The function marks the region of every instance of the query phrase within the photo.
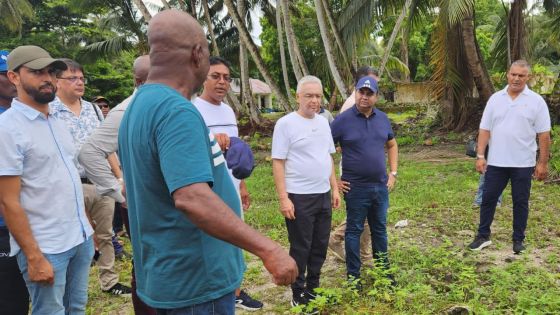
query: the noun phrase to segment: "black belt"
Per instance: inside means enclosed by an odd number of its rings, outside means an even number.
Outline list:
[[[87,178],[81,178],[81,183],[84,184],[93,184],[93,182],[92,182]]]

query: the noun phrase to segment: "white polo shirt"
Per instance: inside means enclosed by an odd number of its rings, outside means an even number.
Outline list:
[[[285,165],[285,173],[286,189],[288,193],[303,194],[327,193],[330,189],[330,184],[329,180],[332,172],[332,160],[331,156],[335,151],[333,140],[329,124],[326,118],[316,114],[313,119],[304,118],[296,112],[292,112],[278,120],[274,128],[272,144],[272,158],[286,160]]]
[[[536,165],[536,154],[537,148],[536,137],[538,133],[550,131],[551,123],[547,104],[540,95],[530,90],[527,86],[514,101],[508,94],[506,88],[493,94],[488,101],[481,120],[480,129],[490,131],[488,165],[500,167],[532,167]]]

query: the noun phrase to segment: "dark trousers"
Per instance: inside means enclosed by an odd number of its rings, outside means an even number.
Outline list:
[[[330,192],[317,194],[289,194],[288,196],[295,208],[295,220],[290,220],[286,219],[286,223],[290,245],[290,249],[289,254],[296,262],[299,272],[295,282],[291,286],[294,293],[299,294],[305,289],[311,291],[319,286],[319,281],[321,269],[326,257],[330,233],[332,212]]]
[[[114,214],[113,221],[113,231],[116,233],[123,231],[123,227],[122,208],[121,203],[117,202],[115,202]]]
[[[0,314],[21,315],[27,315],[29,308],[29,294],[24,280],[18,265],[16,257],[9,257],[10,248],[9,241],[9,233],[6,227],[0,227]]]
[[[510,180],[511,184],[511,192],[513,204],[513,229],[512,240],[517,241],[523,241],[525,237],[525,231],[527,224],[529,210],[528,205],[530,194],[532,175],[535,167],[520,168],[488,166],[485,175],[485,183],[480,211],[480,222],[478,232],[478,236],[489,237],[491,233],[490,228],[493,220],[498,199]]]
[[[132,272],[131,283],[132,299],[134,311],[135,315],[156,315],[156,310],[152,308],[146,304],[138,297],[136,287],[136,280],[134,266],[134,261],[132,261]],[[128,217],[128,209],[124,207],[123,208],[119,202],[119,208],[121,215],[122,220],[128,234],[130,237],[130,229]]]

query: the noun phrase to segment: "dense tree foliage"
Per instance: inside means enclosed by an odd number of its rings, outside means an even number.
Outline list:
[[[74,58],[85,65],[89,81],[87,98],[101,93],[116,103],[132,92],[131,63],[135,57],[148,51],[146,35],[147,23],[153,14],[167,6],[189,12],[197,17],[207,32],[212,49],[232,62],[234,76],[240,76],[240,45],[249,48],[250,54],[242,58],[248,61],[248,76],[270,81],[279,88],[274,92],[277,101],[294,92],[298,77],[305,73],[315,74],[323,80],[325,97],[333,104],[340,104],[351,85],[353,72],[361,65],[381,66],[383,57],[389,57],[381,79],[384,89],[390,89],[394,81],[435,81],[445,117],[452,119],[446,124],[460,129],[476,107],[471,104],[478,97],[470,92],[476,87],[480,98],[477,106],[481,106],[493,89],[503,86],[508,60],[519,55],[535,65],[536,72],[550,76],[558,75],[560,58],[560,0],[525,1],[477,0],[407,0],[385,1],[355,0],[227,0],[228,5],[247,9],[237,24],[229,13],[223,0],[175,0],[160,2],[136,0],[0,0],[0,49],[10,49],[23,44],[34,44],[46,48],[53,56]],[[259,17],[262,30],[260,47],[255,46],[252,38],[240,35],[240,22],[250,31],[254,17]],[[283,39],[285,67],[281,63],[279,36]],[[243,104],[238,106],[241,112],[255,112]],[[325,41],[329,41],[330,63],[325,48]],[[317,15],[317,7],[324,8],[325,14]],[[263,58],[264,64],[257,67],[255,60]]]

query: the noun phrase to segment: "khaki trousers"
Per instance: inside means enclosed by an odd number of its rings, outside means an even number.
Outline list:
[[[97,193],[94,185],[90,184],[82,184],[85,203],[85,208],[87,213],[93,222],[94,230],[98,249],[101,254],[96,264],[98,265],[100,285],[102,290],[108,290],[114,286],[118,281],[118,275],[114,270],[115,257],[114,248],[112,242],[113,228],[112,224],[114,215],[114,199],[106,196],[102,196]]]
[[[370,228],[368,223],[366,219],[363,231],[360,238],[360,254],[362,263],[366,263],[372,259],[371,249],[372,249],[371,245]],[[331,237],[329,242],[329,246],[335,247],[339,247],[344,248],[343,242],[345,238],[346,224],[346,219],[342,223],[337,226],[335,230],[331,233]]]

